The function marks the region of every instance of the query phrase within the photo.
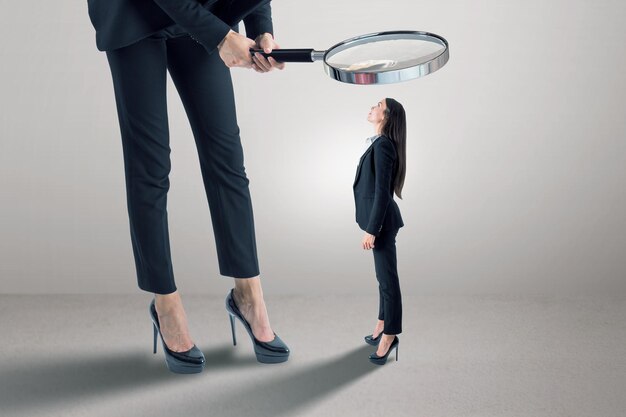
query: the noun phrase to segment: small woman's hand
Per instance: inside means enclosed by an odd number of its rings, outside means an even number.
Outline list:
[[[255,53],[252,58],[252,68],[256,71],[261,73],[268,72],[276,68],[280,70],[284,69],[286,63],[278,62],[272,57],[265,58],[261,53]],[[274,40],[272,34],[268,33],[264,33],[256,38],[256,49],[261,49],[266,53],[271,53],[273,49],[279,49],[280,47]]]
[[[362,246],[364,250],[375,248],[374,247],[375,236],[366,232],[363,238],[362,242]]]

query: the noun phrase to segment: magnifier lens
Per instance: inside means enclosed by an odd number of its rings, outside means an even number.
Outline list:
[[[267,55],[261,50],[251,49],[251,53],[261,53],[265,56],[271,56],[279,62],[310,62],[323,61],[325,71],[332,79],[349,84],[391,84],[410,80],[428,75],[443,67],[449,60],[448,42],[439,35],[427,32],[402,30],[372,33],[348,39],[325,50],[303,49],[276,49]]]
[[[423,38],[401,39],[382,39],[373,37],[365,42],[343,45],[329,52],[326,57],[326,63],[333,67],[344,71],[369,72],[377,73],[413,67],[427,62],[444,52],[445,48],[444,44],[434,39]]]

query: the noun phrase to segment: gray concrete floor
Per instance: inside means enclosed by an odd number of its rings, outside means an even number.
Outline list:
[[[536,416],[626,416],[626,296],[577,298],[540,296],[404,297],[404,324],[397,363],[391,356],[386,366],[371,365],[366,357],[374,350],[361,339],[374,328],[377,308],[375,296],[290,297],[265,295],[273,328],[288,344],[293,352],[287,363],[270,365],[256,363],[246,331],[238,324],[238,346],[232,346],[228,317],[223,306],[223,297],[183,295],[193,339],[208,359],[204,373],[193,375],[179,375],[168,372],[160,346],[157,356],[152,354],[152,329],[148,314],[149,294],[141,292],[136,295],[0,295],[0,416],[121,416],[343,416]]]

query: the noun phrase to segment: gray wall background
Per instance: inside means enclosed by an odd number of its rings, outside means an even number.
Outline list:
[[[373,133],[365,118],[370,106],[386,95],[402,102],[408,113],[408,167],[403,200],[398,200],[406,224],[397,237],[399,271],[403,293],[565,293],[622,292],[626,291],[626,117],[626,48],[626,3],[620,1],[540,0],[457,1],[275,0],[273,4],[276,38],[282,47],[313,47],[321,50],[345,38],[380,30],[409,29],[431,31],[445,36],[451,44],[451,60],[444,69],[423,79],[390,86],[351,86],[328,79],[320,64],[291,64],[282,72],[260,74],[244,69],[233,69],[241,134],[254,208],[262,279],[266,293],[376,293],[372,253],[359,248],[363,232],[356,226],[351,185],[365,138]],[[13,2],[2,0],[0,18],[0,180],[0,293],[133,293],[137,291],[126,210],[122,154],[111,78],[105,54],[97,51],[85,1]],[[174,269],[180,291],[222,294],[233,282],[219,275],[213,234],[191,130],[172,82],[168,80],[172,159],[171,187],[168,206]]]

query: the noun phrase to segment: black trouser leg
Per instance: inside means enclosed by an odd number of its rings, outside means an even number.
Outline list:
[[[123,149],[127,202],[131,239],[139,288],[155,293],[166,294],[176,291],[170,252],[166,204],[169,187],[170,155],[166,94],[166,45],[162,40],[145,39],[132,45],[106,52],[112,75]]]
[[[210,208],[221,275],[242,278],[249,278],[259,275],[251,198],[243,164],[243,150],[240,141],[229,69],[223,64],[217,52],[210,55],[189,36],[174,26],[126,47],[106,52],[112,74],[123,147],[128,209],[132,244],[139,288],[164,295],[176,291],[170,251],[166,205],[169,186],[170,154],[166,96],[166,72],[168,68],[184,105],[196,140],[204,184]]]
[[[402,307],[401,294],[397,269],[397,263],[395,239],[399,229],[389,230],[384,230],[375,240],[373,250],[376,274],[379,285],[379,320],[384,320],[384,333],[393,335],[402,333]]]
[[[168,40],[168,68],[182,101],[192,129],[198,152],[199,160],[214,231],[220,275],[238,278],[251,278],[259,275],[253,211],[244,162],[244,156],[237,123],[235,102],[230,70],[223,62],[217,52],[209,55],[203,47],[187,35]]]

